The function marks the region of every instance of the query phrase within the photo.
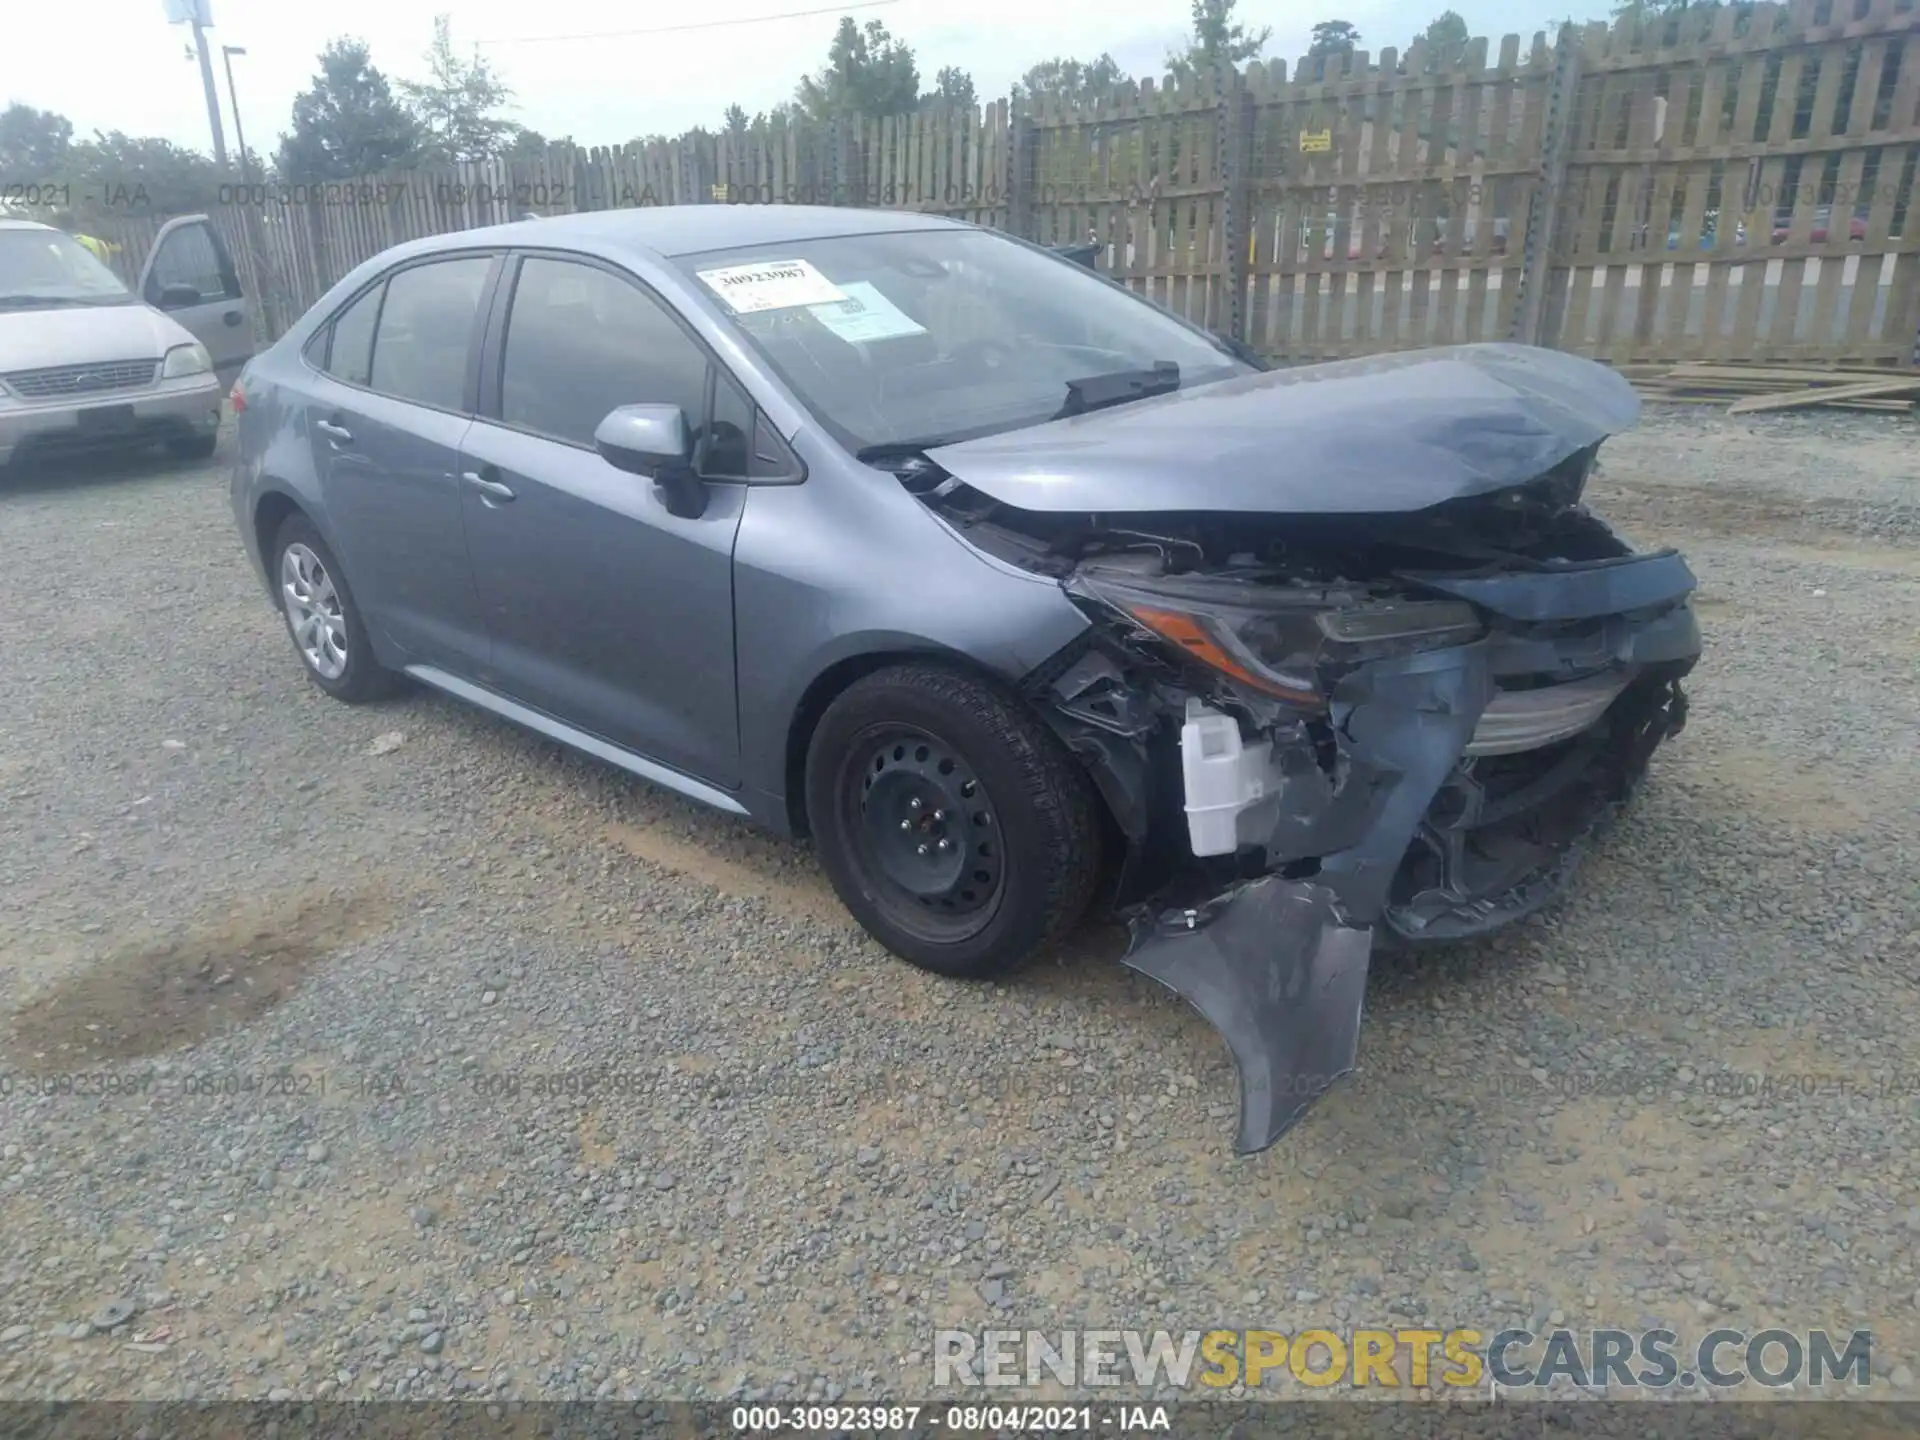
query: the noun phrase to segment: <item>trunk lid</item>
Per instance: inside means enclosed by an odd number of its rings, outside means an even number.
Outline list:
[[[1640,402],[1628,382],[1604,365],[1560,352],[1507,343],[1422,350],[1259,373],[1057,421],[932,449],[927,456],[954,477],[992,499],[1026,511],[1099,513],[1161,511],[1314,514],[1402,513],[1526,484],[1577,452],[1637,423]]]

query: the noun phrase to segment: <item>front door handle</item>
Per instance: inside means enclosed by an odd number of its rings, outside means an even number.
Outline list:
[[[242,321],[243,315],[240,310],[232,310],[225,313],[223,317],[223,323],[230,327],[237,327]]]
[[[351,443],[353,438],[351,432],[344,427],[331,421],[322,420],[316,422],[316,427],[321,433],[337,443],[344,444]]]
[[[462,478],[492,500],[498,502],[509,502],[515,498],[515,492],[505,483],[488,477],[479,472],[464,472]]]

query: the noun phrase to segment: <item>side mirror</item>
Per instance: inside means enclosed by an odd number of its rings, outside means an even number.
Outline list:
[[[642,404],[619,407],[608,414],[597,427],[594,436],[597,451],[606,462],[620,470],[652,479],[659,486],[668,512],[680,518],[699,518],[707,507],[707,491],[692,465],[692,448],[684,414],[678,405]]]
[[[164,310],[178,309],[198,304],[201,300],[201,293],[196,287],[186,284],[170,284],[161,289],[157,306]]]

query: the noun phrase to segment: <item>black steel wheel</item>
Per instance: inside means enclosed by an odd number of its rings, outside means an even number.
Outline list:
[[[934,943],[950,943],[976,934],[989,923],[1004,890],[1004,846],[992,799],[966,760],[944,739],[914,727],[876,726],[865,741],[847,752],[852,768],[839,787],[844,801],[858,807],[858,817],[846,817],[866,871],[891,883],[877,887],[877,899],[894,911],[897,923]]]
[[[938,973],[978,977],[1001,973],[1071,927],[1084,912],[1099,876],[1101,856],[1096,804],[1088,777],[1053,735],[1009,698],[971,675],[917,664],[882,670],[855,683],[829,706],[811,738],[806,778],[808,814],[825,867],[842,900],[875,938],[905,960]]]

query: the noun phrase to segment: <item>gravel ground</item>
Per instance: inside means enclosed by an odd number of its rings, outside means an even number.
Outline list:
[[[934,1328],[1464,1323],[1873,1328],[1877,1378],[1912,1395],[1920,1353],[1920,991],[1920,648],[1920,434],[1886,417],[1726,418],[1651,409],[1641,430],[1610,445],[1594,498],[1636,540],[1683,545],[1700,573],[1708,643],[1690,724],[1565,905],[1490,945],[1375,963],[1359,1074],[1267,1155],[1232,1158],[1233,1070],[1205,1022],[1114,963],[1118,934],[1097,926],[1008,986],[961,987],[892,962],[848,922],[805,848],[769,839],[427,693],[354,711],[309,687],[233,536],[222,471],[135,463],[5,481],[0,503],[0,941],[0,1397],[924,1396]],[[1730,1097],[1726,1077],[1760,1073],[1794,1091]],[[551,1076],[604,1074],[589,1096],[546,1093]]]

